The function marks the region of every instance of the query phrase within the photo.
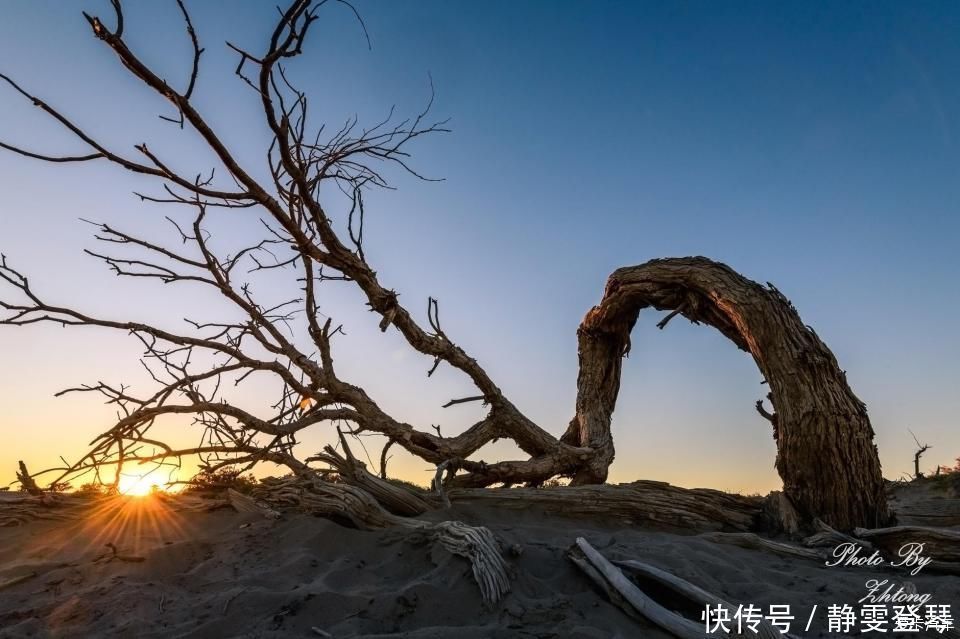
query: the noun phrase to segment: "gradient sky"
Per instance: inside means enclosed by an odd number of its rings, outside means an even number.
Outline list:
[[[909,472],[914,445],[908,427],[931,446],[924,466],[952,463],[960,453],[960,341],[955,324],[960,312],[960,4],[941,2],[752,3],[358,2],[372,40],[371,51],[349,10],[328,6],[291,74],[311,94],[313,122],[376,121],[395,103],[399,113],[415,113],[427,100],[432,75],[437,117],[450,117],[453,131],[414,146],[416,168],[444,182],[397,181],[398,190],[369,197],[367,254],[385,286],[397,289],[410,310],[423,313],[428,295],[439,298],[445,331],[481,362],[519,408],[556,435],[572,416],[577,366],[575,329],[613,269],[657,257],[702,254],[725,262],[752,279],[776,283],[836,354],[853,388],[869,406],[886,477]],[[770,427],[752,408],[765,391],[752,360],[713,330],[676,320],[661,332],[651,311],[637,323],[613,427],[618,453],[611,480],[648,479],[758,493],[778,487]],[[121,281],[80,250],[95,246],[81,217],[160,234],[166,209],[141,205],[130,191],[157,187],[108,164],[53,166],[0,152],[0,248],[49,300],[110,317],[147,319],[174,328],[183,315],[209,316],[221,307],[196,289],[176,290]],[[76,3],[19,0],[6,3],[0,29],[0,69],[121,150],[144,141],[188,175],[208,170],[214,163],[195,137],[157,119],[169,107],[125,72],[110,51],[92,37]],[[51,397],[60,388],[103,379],[147,389],[134,340],[101,329],[0,328],[0,482],[11,480],[17,458],[38,468],[78,454],[92,436],[109,426],[112,411],[93,396]],[[323,305],[349,332],[333,345],[341,376],[361,384],[394,416],[452,434],[482,415],[477,405],[440,409],[450,397],[473,394],[467,379],[446,368],[427,381],[430,360],[410,350],[394,330],[381,336],[358,294],[347,287],[330,287]],[[195,102],[243,161],[262,173],[267,139],[254,94],[231,73],[237,59],[222,44],[228,39],[257,51],[264,48],[275,17],[271,2],[192,3],[195,25],[206,48]],[[175,3],[129,3],[125,36],[131,47],[178,87],[185,81],[190,51]],[[0,139],[48,152],[82,149],[15,93],[0,89]],[[223,242],[240,242],[256,228],[253,216],[236,211],[222,224]],[[390,471],[421,483],[428,481],[428,464],[398,453]],[[487,461],[516,454],[503,442],[480,452]],[[330,438],[322,429],[300,438],[311,451]],[[90,1],[82,6],[108,19],[109,3]]]

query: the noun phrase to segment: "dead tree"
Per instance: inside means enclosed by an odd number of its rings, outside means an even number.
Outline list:
[[[43,491],[38,485],[22,460],[18,462],[17,480],[20,484],[22,490],[34,496],[41,495]]]
[[[915,468],[914,477],[916,479],[922,479],[924,476],[920,469],[920,457],[932,447],[928,444],[921,444],[915,434],[911,430],[910,432],[917,446],[917,450],[914,454],[914,470]]]
[[[188,455],[200,455],[207,470],[270,461],[288,466],[296,474],[310,474],[311,466],[293,454],[297,433],[307,428],[333,424],[354,433],[373,433],[446,471],[448,484],[463,488],[524,483],[536,485],[555,475],[572,476],[574,484],[603,483],[614,453],[609,424],[619,387],[621,359],[629,350],[629,334],[640,309],[651,306],[678,314],[713,325],[753,356],[771,385],[779,452],[778,465],[788,497],[807,515],[817,515],[838,528],[876,524],[885,514],[876,450],[864,407],[851,392],[831,353],[775,289],[762,287],[703,257],[657,261],[613,273],[602,303],[588,314],[579,330],[580,368],[575,416],[562,439],[530,420],[509,400],[477,360],[456,344],[441,325],[438,301],[428,298],[422,317],[408,309],[382,280],[364,252],[365,192],[388,186],[391,171],[422,177],[410,164],[409,144],[418,138],[446,131],[444,122],[428,122],[431,99],[420,115],[397,122],[391,117],[366,127],[351,119],[335,130],[307,125],[308,94],[296,87],[286,65],[302,53],[323,1],[296,0],[281,14],[262,52],[228,45],[237,56],[236,76],[250,87],[273,141],[265,151],[268,181],[261,166],[244,164],[193,102],[203,49],[183,1],[178,1],[194,56],[177,87],[144,62],[125,39],[122,5],[114,0],[112,24],[84,13],[94,35],[116,54],[125,69],[173,107],[172,115],[161,117],[199,137],[218,161],[214,169],[193,177],[140,141],[132,154],[107,146],[70,117],[3,74],[3,84],[38,107],[85,149],[78,153],[53,155],[1,142],[0,147],[23,156],[52,163],[105,162],[156,180],[158,192],[139,195],[144,202],[173,206],[169,242],[100,223],[94,236],[108,248],[91,253],[119,275],[170,284],[200,285],[229,302],[234,314],[216,322],[187,321],[183,330],[96,316],[52,303],[4,258],[0,259],[0,278],[15,295],[0,297],[1,324],[20,326],[38,323],[102,327],[131,334],[144,346],[143,363],[158,385],[153,394],[134,394],[127,386],[99,383],[65,391],[97,391],[118,407],[118,421],[94,440],[88,453],[77,462],[49,470],[61,479],[112,468],[116,479],[123,464],[171,464]],[[397,330],[414,350],[428,357],[427,376],[445,364],[469,377],[477,393],[448,401],[445,407],[480,401],[489,409],[485,417],[458,435],[447,437],[390,417],[363,388],[339,376],[334,365],[332,342],[340,330],[329,317],[321,321],[318,302],[323,284],[333,280],[356,285],[378,317],[381,331]],[[221,389],[267,378],[282,383],[276,402],[256,412],[231,403]],[[176,449],[151,435],[156,422],[173,415],[191,415],[203,436],[196,447]],[[262,235],[229,250],[211,239],[211,223],[245,215],[262,221]],[[299,282],[300,295],[279,303],[265,302],[256,285],[259,273],[283,269]],[[488,464],[467,459],[490,440],[512,438],[529,459]]]
[[[144,362],[160,386],[154,395],[133,395],[126,387],[102,383],[69,390],[100,392],[121,409],[118,422],[96,440],[87,457],[59,470],[63,476],[125,463],[166,463],[187,454],[203,455],[209,469],[268,460],[304,468],[290,453],[297,432],[319,424],[350,425],[353,433],[372,432],[430,462],[490,477],[489,484],[509,474],[515,481],[538,481],[556,474],[572,472],[592,454],[588,449],[567,445],[527,418],[501,391],[482,366],[451,339],[441,325],[438,301],[427,299],[424,321],[402,304],[397,293],[383,285],[364,252],[365,192],[389,186],[388,177],[398,171],[422,178],[410,164],[409,144],[418,138],[447,130],[442,122],[427,122],[432,96],[422,113],[397,123],[392,116],[367,127],[352,119],[335,130],[307,125],[308,95],[295,87],[285,66],[302,53],[323,1],[295,0],[281,15],[263,51],[254,53],[229,44],[238,57],[237,76],[251,88],[273,140],[266,152],[270,181],[260,181],[261,166],[245,166],[191,100],[198,80],[203,49],[184,4],[178,1],[194,56],[179,89],[140,59],[125,39],[121,2],[115,0],[113,24],[85,14],[94,35],[116,53],[125,69],[173,106],[172,125],[194,132],[214,154],[220,165],[196,178],[177,171],[171,158],[161,158],[141,141],[132,156],[107,146],[75,121],[4,74],[0,80],[72,134],[87,150],[78,154],[51,155],[0,142],[3,149],[31,158],[55,163],[108,162],[159,181],[159,194],[138,194],[143,201],[187,210],[170,216],[172,236],[168,243],[104,224],[95,234],[109,249],[93,253],[119,275],[172,284],[200,284],[229,301],[236,315],[217,323],[189,321],[185,331],[172,331],[148,324],[98,317],[50,303],[4,258],[0,264],[0,276],[20,299],[1,298],[7,326],[44,322],[105,327],[132,334],[144,344]],[[448,437],[393,419],[364,389],[338,376],[330,345],[339,328],[329,319],[321,320],[317,305],[323,283],[334,280],[352,283],[362,291],[382,330],[398,330],[414,350],[430,358],[429,374],[445,363],[467,375],[478,390],[474,396],[450,400],[447,406],[476,401],[490,408],[485,418],[457,436]],[[284,387],[275,404],[257,415],[224,401],[221,386],[245,383],[265,375],[280,379]],[[263,223],[263,236],[227,252],[215,247],[208,230],[212,221],[239,215],[256,215]],[[155,421],[174,414],[192,414],[205,433],[199,446],[178,451],[148,436]],[[300,297],[269,305],[255,292],[257,273],[282,268],[302,284]],[[501,466],[464,461],[490,440],[511,437],[532,459]]]
[[[795,308],[773,285],[761,286],[722,264],[701,257],[652,260],[643,265],[619,269],[609,277],[602,302],[587,313],[578,331],[580,364],[576,414],[561,441],[593,449],[595,454],[581,467],[576,478],[585,483],[602,481],[615,452],[610,434],[610,420],[619,390],[622,357],[630,351],[630,332],[643,308],[671,311],[659,325],[661,329],[678,313],[691,321],[713,326],[741,349],[750,353],[768,384],[774,412],[768,416],[773,426],[778,449],[776,466],[784,484],[784,494],[807,519],[817,516],[838,529],[849,530],[860,521],[869,521],[871,527],[885,523],[888,517],[879,459],[865,405],[852,392],[832,352],[809,326],[802,322]]]

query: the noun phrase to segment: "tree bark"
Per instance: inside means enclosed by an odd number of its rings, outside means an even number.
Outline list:
[[[750,531],[763,527],[763,499],[707,489],[686,489],[655,481],[638,481],[629,484],[546,488],[476,489],[451,489],[447,495],[454,504],[485,504],[499,508],[525,510],[536,508],[548,513],[579,517],[586,516],[620,520],[627,525],[673,531],[696,532],[721,531]]]
[[[693,322],[712,325],[742,349],[750,353],[770,387],[769,397],[776,412],[769,416],[778,448],[776,467],[784,483],[784,493],[806,521],[817,516],[838,530],[885,525],[889,518],[879,460],[865,406],[851,390],[835,356],[811,328],[803,323],[793,305],[772,285],[763,286],[744,277],[727,266],[702,257],[656,259],[641,265],[619,269],[610,276],[601,303],[589,311],[578,329],[580,365],[576,413],[563,438],[564,443],[592,447],[596,453],[575,475],[574,484],[603,482],[615,453],[609,427],[619,389],[622,358],[630,349],[630,333],[642,308],[673,311],[660,326],[679,313]]]

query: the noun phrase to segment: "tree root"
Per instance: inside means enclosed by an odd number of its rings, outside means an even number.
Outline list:
[[[399,527],[425,535],[452,553],[466,558],[471,564],[473,574],[486,604],[496,603],[511,589],[506,567],[493,533],[485,527],[468,525],[457,521],[429,522],[396,515],[385,509],[376,498],[365,490],[353,485],[306,478],[289,478],[275,481],[254,492],[260,499],[269,503],[290,505],[293,499],[301,511],[342,521],[348,521],[357,528],[372,529]],[[272,496],[274,492],[279,496],[275,502]]]

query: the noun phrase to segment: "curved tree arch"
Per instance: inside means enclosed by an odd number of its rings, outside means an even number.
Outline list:
[[[839,529],[881,525],[888,518],[880,464],[866,407],[852,391],[834,355],[813,329],[803,323],[793,305],[772,285],[763,286],[739,274],[726,265],[703,257],[655,259],[641,265],[618,269],[609,277],[602,301],[588,312],[578,331],[580,366],[575,416],[562,440],[567,443],[592,448],[596,454],[576,473],[576,483],[603,482],[615,452],[609,426],[620,386],[622,357],[630,351],[630,333],[641,310],[648,307],[672,312],[658,325],[662,328],[678,313],[693,322],[712,325],[741,349],[750,353],[770,387],[771,415],[758,401],[757,408],[771,422],[778,449],[776,467],[784,483],[784,492],[801,514],[809,518],[817,515]]]

